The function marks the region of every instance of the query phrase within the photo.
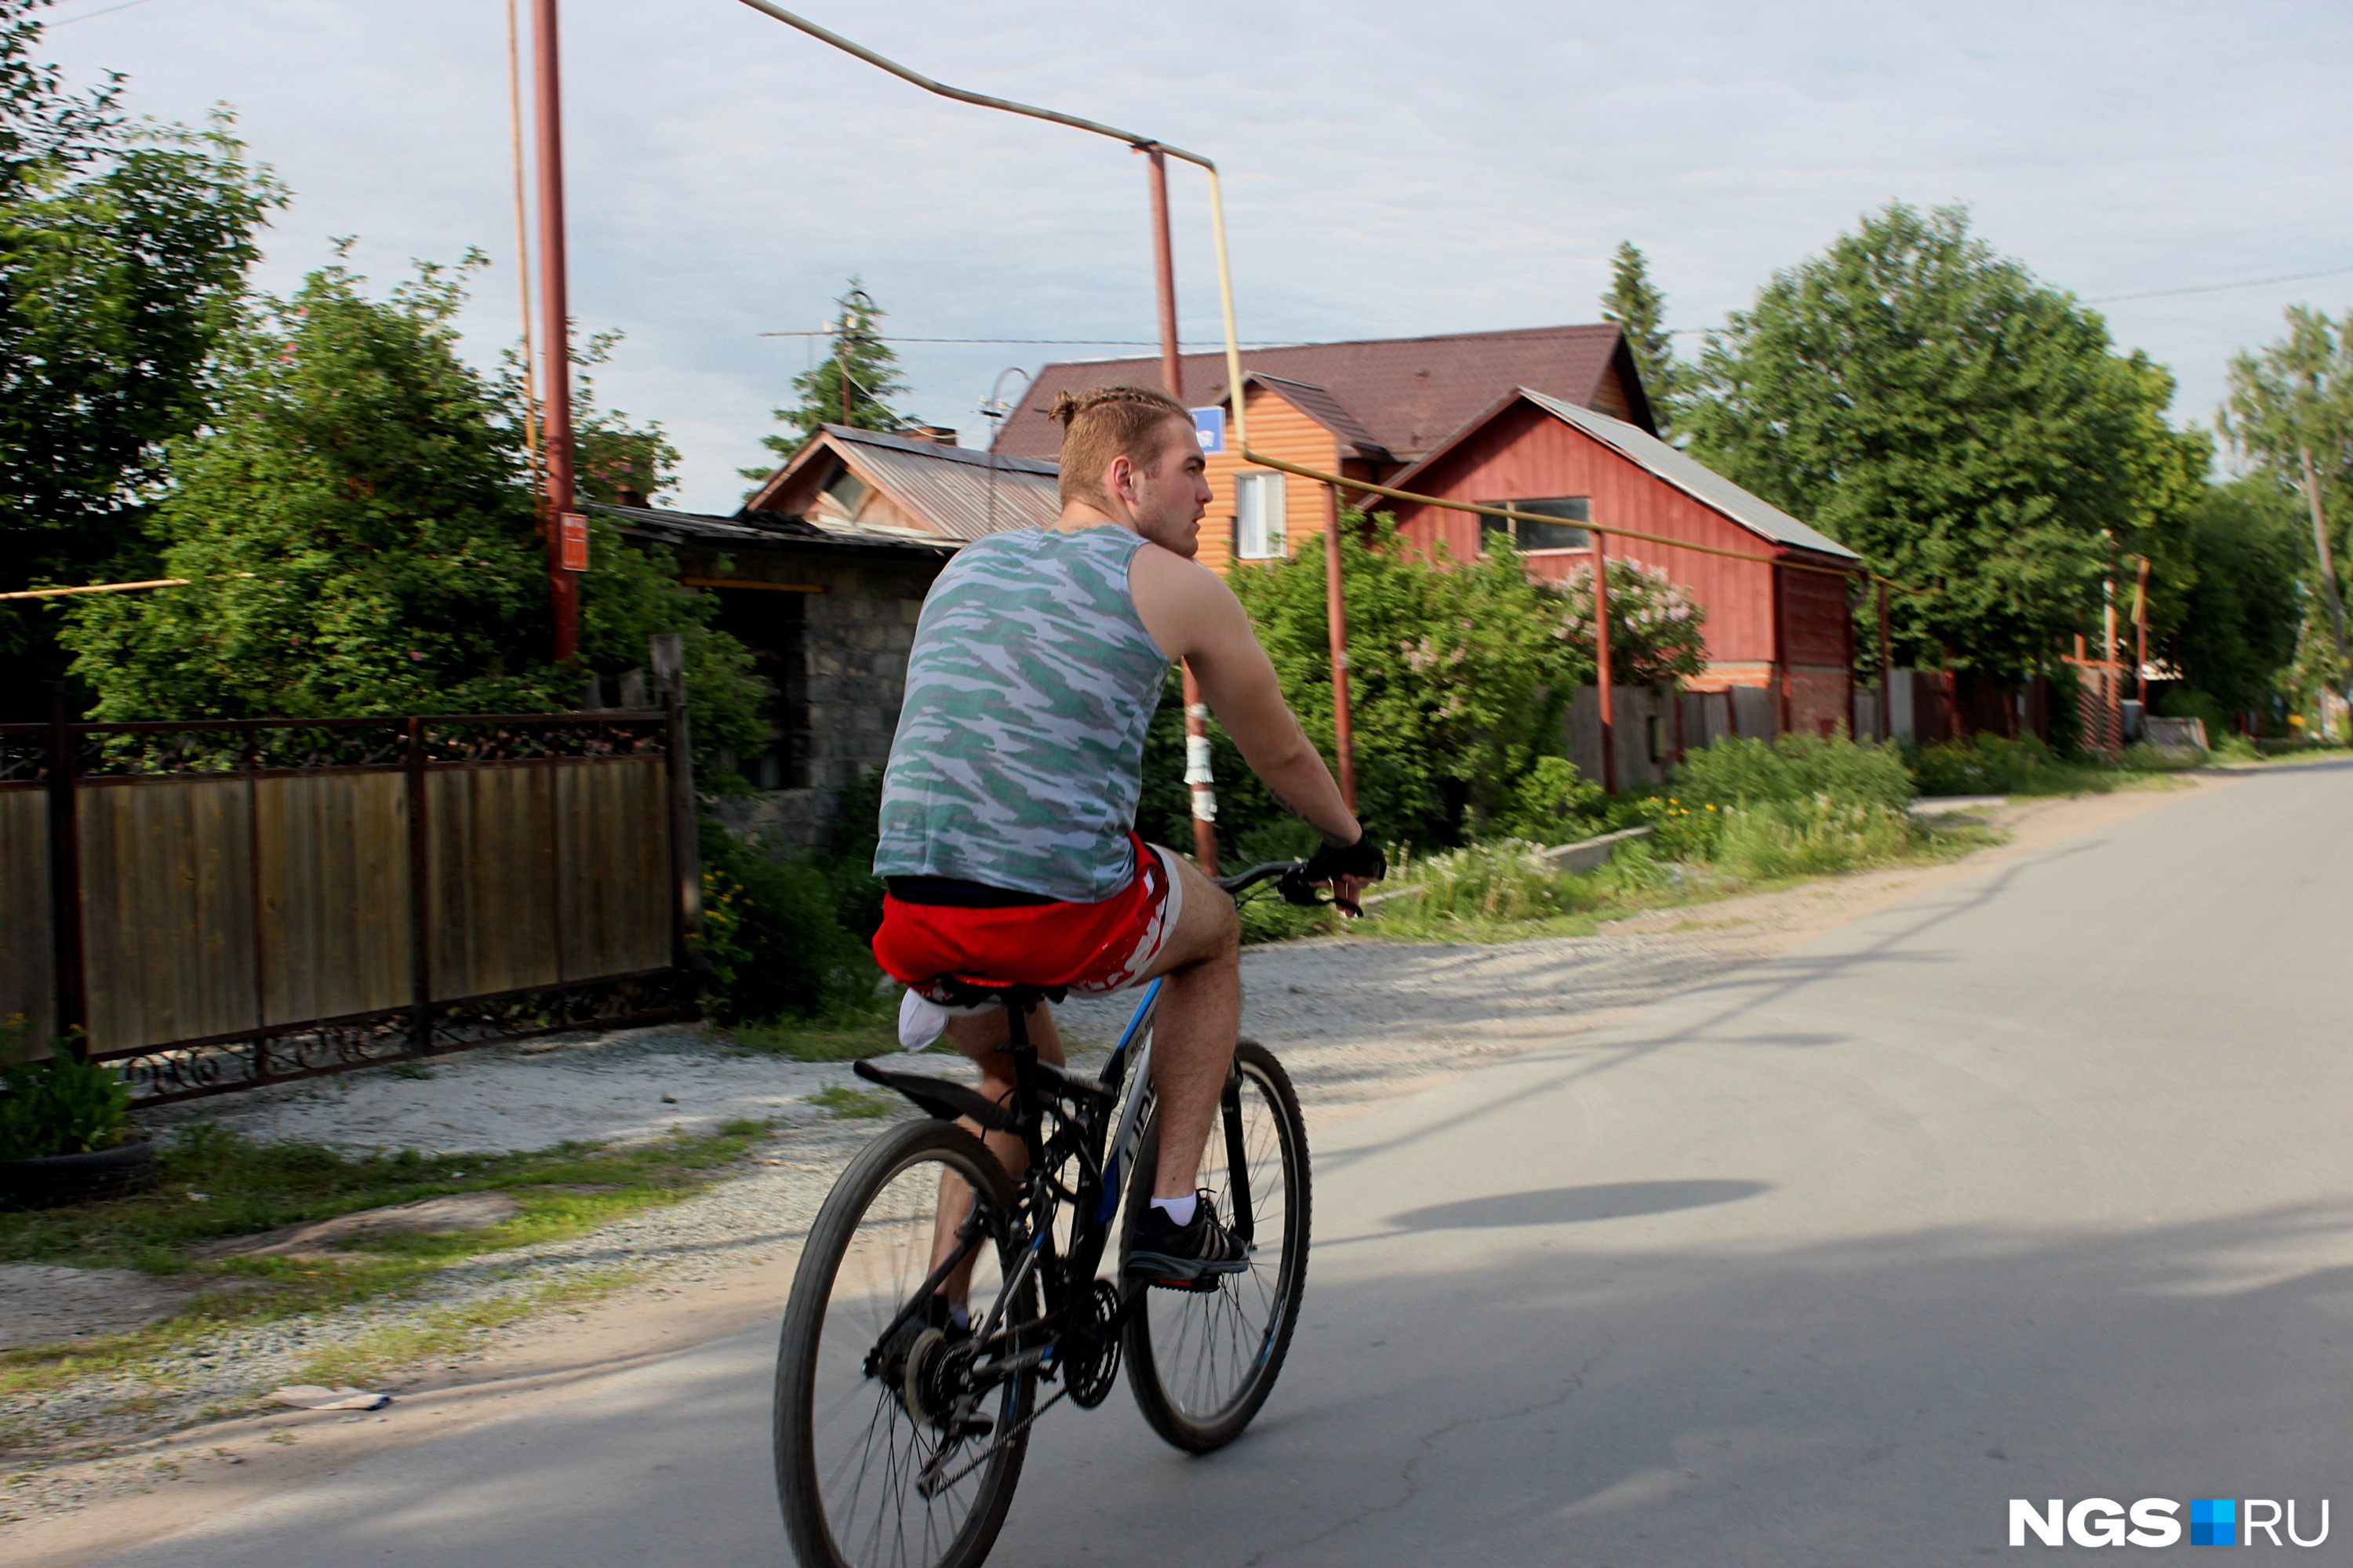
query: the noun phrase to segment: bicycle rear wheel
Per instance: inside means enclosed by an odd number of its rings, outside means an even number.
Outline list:
[[[1226,1104],[1209,1137],[1200,1180],[1230,1219],[1236,1152],[1246,1173],[1252,1228],[1252,1267],[1219,1278],[1215,1288],[1196,1293],[1147,1287],[1145,1302],[1129,1319],[1124,1346],[1131,1388],[1149,1425],[1170,1445],[1194,1452],[1208,1452],[1238,1437],[1267,1399],[1284,1361],[1303,1293],[1310,1230],[1311,1192],[1304,1121],[1288,1075],[1273,1054],[1253,1041],[1241,1041],[1235,1054],[1239,1096]],[[1141,1142],[1124,1211],[1131,1230],[1149,1202],[1160,1140],[1156,1107]]]
[[[1008,1240],[1016,1195],[1001,1166],[969,1132],[944,1121],[898,1126],[875,1139],[837,1181],[808,1236],[785,1316],[775,1395],[775,1467],[787,1536],[804,1568],[959,1568],[982,1562],[1004,1522],[1026,1451],[1026,1433],[1002,1439],[1033,1411],[1034,1375],[1000,1383],[964,1416],[942,1410],[937,1372],[953,1344],[918,1319],[883,1340],[934,1269],[934,1217],[944,1203],[967,1212],[976,1194],[993,1224],[975,1250],[969,1309],[977,1327],[998,1299],[1014,1255]],[[1033,1284],[1007,1309],[1013,1321],[1032,1316]],[[987,1421],[988,1432],[976,1432],[973,1415]]]

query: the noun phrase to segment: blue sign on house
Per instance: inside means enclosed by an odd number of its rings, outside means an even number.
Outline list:
[[[1191,410],[1200,448],[1206,453],[1221,453],[1226,450],[1225,433],[1225,409],[1219,406]]]

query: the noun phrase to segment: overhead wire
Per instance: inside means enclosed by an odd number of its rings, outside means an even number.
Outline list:
[[[1156,139],[1072,115],[950,86],[919,73],[766,0],[741,0],[741,3],[928,91],[955,101],[1048,121],[1117,140],[1145,152],[1155,150],[1202,168],[1208,179],[1214,254],[1217,264],[1231,420],[1240,460],[1319,482],[1335,490],[1375,493],[1415,503],[1511,520],[1520,514],[1504,509],[1402,491],[1269,457],[1250,447],[1244,384],[1220,180],[1214,161]],[[1605,524],[1587,524],[1592,531],[1714,555],[1845,577],[1862,575],[1909,595],[1926,596],[1936,591],[1897,583],[1866,568],[1826,567],[1770,556],[1704,546]]]

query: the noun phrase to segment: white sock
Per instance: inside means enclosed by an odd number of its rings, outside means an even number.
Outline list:
[[[1197,1208],[1197,1195],[1188,1193],[1183,1197],[1175,1199],[1155,1197],[1151,1200],[1152,1206],[1166,1213],[1172,1222],[1180,1228],[1189,1225],[1194,1220]]]

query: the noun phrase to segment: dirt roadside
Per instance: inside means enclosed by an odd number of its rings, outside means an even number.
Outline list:
[[[2233,779],[2216,772],[2184,779],[2184,788],[2009,804],[1989,815],[2009,841],[1952,862],[1866,873],[1619,921],[1596,938],[1433,949],[1367,941],[1312,942],[1254,951],[1246,977],[1255,997],[1248,1026],[1279,1044],[1287,1064],[1324,1091],[1311,1096],[1311,1125],[1348,1118],[1463,1068],[1615,1022],[1633,1008],[1737,966],[1782,954],[1850,921]],[[546,1317],[501,1334],[477,1354],[436,1364],[400,1384],[388,1410],[363,1414],[293,1412],[216,1423],[126,1447],[108,1457],[53,1468],[72,1500],[0,1529],[0,1550],[16,1568],[65,1568],[99,1560],[265,1497],[327,1477],[374,1454],[448,1435],[586,1390],[601,1377],[775,1319],[788,1290],[797,1256],[790,1250],[709,1279],[638,1287],[579,1311]],[[1421,957],[1426,1013],[1386,997],[1381,1029],[1314,1001],[1361,974],[1397,972],[1407,953]],[[1567,963],[1607,968],[1606,983],[1556,991],[1540,982]],[[1464,1012],[1465,995],[1492,998],[1493,1004]],[[1571,994],[1581,1002],[1574,1012],[1555,1004]]]

